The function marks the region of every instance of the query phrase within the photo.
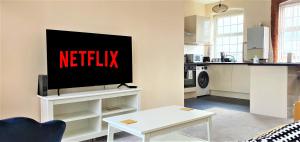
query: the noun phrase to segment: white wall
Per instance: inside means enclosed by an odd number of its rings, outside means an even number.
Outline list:
[[[183,105],[184,92],[183,83],[183,47],[184,5],[182,1],[152,1],[148,0],[138,1],[110,1],[106,0],[92,1],[75,1],[70,0],[60,1],[46,1],[38,2],[29,0],[25,2],[19,1],[15,2],[5,1],[1,1],[3,9],[1,24],[3,46],[1,55],[3,59],[1,79],[3,83],[2,105],[3,117],[22,116],[26,116],[39,119],[40,112],[39,101],[36,95],[38,74],[46,73],[46,51],[45,28],[110,34],[127,35],[133,36],[133,73],[134,83],[143,88],[142,95],[142,108],[144,109],[174,104]]]
[[[194,0],[184,0],[184,16],[189,16],[194,15],[205,16],[206,14],[206,12],[205,5],[199,2],[197,2]]]

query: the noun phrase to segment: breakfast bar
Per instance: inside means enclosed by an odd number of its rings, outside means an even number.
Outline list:
[[[298,76],[300,68],[299,64],[250,64],[250,112],[256,114],[271,116],[283,118],[287,118],[291,117],[293,105],[298,99],[299,93],[299,89],[296,88],[299,84]]]
[[[238,63],[230,62],[212,62],[208,63],[196,63],[197,66],[208,66],[208,70],[210,77],[210,95],[241,99],[245,99],[250,101],[250,113],[264,115],[282,118],[287,118],[291,117],[293,105],[298,99],[300,93],[300,89],[297,89],[300,84],[300,63],[256,63],[236,62]]]

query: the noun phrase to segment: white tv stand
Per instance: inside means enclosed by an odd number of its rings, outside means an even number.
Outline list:
[[[107,123],[103,121],[103,118],[137,111],[140,109],[140,97],[139,95],[140,89],[137,88],[133,89],[114,89],[95,91],[82,92],[61,94],[60,96],[39,96],[41,103],[41,121],[44,122],[51,120],[62,120],[66,122],[67,126],[62,141],[82,141],[91,139],[107,135]]]

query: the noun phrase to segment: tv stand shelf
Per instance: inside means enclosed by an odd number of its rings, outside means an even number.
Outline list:
[[[101,115],[94,112],[82,111],[80,112],[68,113],[55,116],[53,117],[57,120],[64,120],[66,122],[74,121],[83,119],[87,119],[95,117],[99,117]]]
[[[114,109],[108,108],[104,108],[102,111],[102,116],[104,117],[112,115],[126,112],[135,111],[136,111],[136,108],[127,106],[119,106],[121,107],[116,107],[116,109],[112,108]]]
[[[60,96],[55,95],[51,96],[39,96],[41,103],[41,122],[44,122],[52,120],[61,120],[65,121],[67,125],[64,136],[62,141],[82,141],[91,139],[107,135],[107,124],[102,121],[103,118],[137,111],[140,109],[140,99],[139,95],[140,89],[135,88],[133,89],[118,89],[102,90],[60,94]]]

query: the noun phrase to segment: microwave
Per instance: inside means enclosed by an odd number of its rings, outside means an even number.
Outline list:
[[[188,54],[184,55],[186,56],[185,60],[186,58],[186,63],[196,63],[203,62],[202,58],[203,60],[202,55],[196,54]]]

